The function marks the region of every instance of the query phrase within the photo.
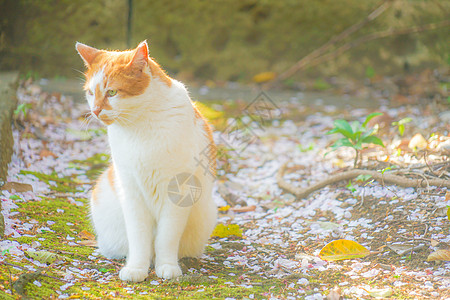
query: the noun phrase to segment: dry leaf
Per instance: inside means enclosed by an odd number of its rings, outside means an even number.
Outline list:
[[[44,148],[44,149],[41,150],[39,154],[42,157],[46,157],[51,156],[55,158],[57,158],[57,155],[52,152],[49,150]]]
[[[342,292],[339,286],[335,286],[330,292],[327,296],[326,300],[339,300],[343,299],[343,296],[341,294]]]
[[[450,191],[447,191],[445,197],[445,201],[450,201]]]
[[[85,230],[82,230],[78,235],[78,237],[86,240],[95,240],[95,236],[91,233]]]
[[[389,287],[386,288],[378,289],[375,288],[368,291],[369,295],[375,298],[385,298],[389,297],[393,294],[393,290]]]
[[[29,184],[20,183],[16,182],[6,182],[1,188],[0,186],[0,190],[6,190],[11,193],[14,191],[20,193],[31,191],[33,191],[33,187]]]
[[[450,261],[450,250],[446,249],[442,249],[444,250],[438,250],[432,253],[428,256],[427,261],[440,261],[438,260],[446,261]]]
[[[425,247],[425,244],[420,244],[415,246],[411,244],[391,244],[386,246],[388,246],[388,247],[399,255],[403,255],[409,252],[413,251],[418,250]]]
[[[425,149],[427,146],[427,142],[423,136],[419,133],[416,133],[410,141],[408,145],[409,148],[413,150],[416,149]]]
[[[319,257],[324,260],[331,261],[349,259],[355,258],[364,257],[370,254],[370,251],[366,248],[358,243],[350,240],[340,239],[341,240],[336,240],[329,243],[319,252]]]
[[[81,241],[77,241],[77,244],[84,246],[93,247],[97,247],[97,241],[95,240],[85,240]]]
[[[256,208],[256,206],[254,205],[251,206],[237,207],[230,208],[231,211],[239,213],[246,212],[254,211]]]

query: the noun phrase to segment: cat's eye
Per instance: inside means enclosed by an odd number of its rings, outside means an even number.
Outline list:
[[[117,90],[108,90],[107,93],[108,97],[112,97],[116,95],[117,94]]]
[[[93,94],[94,93],[90,90],[86,91],[88,92],[88,94],[92,96]]]

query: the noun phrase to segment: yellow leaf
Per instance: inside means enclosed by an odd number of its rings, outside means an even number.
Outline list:
[[[345,163],[342,159],[336,158],[338,159],[334,159],[332,162],[333,165],[339,168],[343,168],[345,167]]]
[[[242,231],[238,225],[236,224],[232,224],[226,225],[222,224],[218,224],[211,235],[217,237],[222,238],[230,236],[233,236],[242,237]]]
[[[450,207],[448,207],[447,210],[447,217],[450,222]]]
[[[276,76],[276,74],[277,73],[268,71],[269,72],[264,72],[256,74],[252,79],[252,81],[256,83],[260,83],[267,82],[273,80]]]
[[[331,261],[349,259],[368,256],[367,255],[371,253],[368,249],[356,242],[349,240],[339,239],[341,240],[336,240],[329,243],[319,252],[319,257],[324,260]]]
[[[440,260],[445,261],[450,261],[450,250],[446,249],[442,249],[444,250],[438,250],[432,253],[428,256],[427,261],[436,261]]]
[[[195,106],[206,119],[211,120],[219,119],[219,118],[223,117],[224,113],[220,111],[215,110],[212,108],[208,106],[203,103],[197,101],[193,103],[195,103]]]
[[[219,206],[218,211],[223,212],[225,212],[229,210],[230,209],[230,205],[225,205],[227,206],[220,207]]]

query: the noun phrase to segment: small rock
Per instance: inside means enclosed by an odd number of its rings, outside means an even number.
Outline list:
[[[447,140],[439,144],[438,148],[437,146],[438,151],[442,152],[442,154],[449,155],[450,155],[450,139],[448,140]]]

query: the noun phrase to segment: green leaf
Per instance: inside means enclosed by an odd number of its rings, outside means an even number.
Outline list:
[[[352,130],[352,131],[355,135],[355,133],[360,133],[362,132],[361,127],[361,126],[360,122],[356,121],[353,121],[350,126],[351,126]]]
[[[48,251],[40,250],[42,251],[33,251],[27,250],[29,251],[25,251],[28,256],[42,263],[50,264],[54,262],[58,259],[61,259],[62,257],[54,253],[52,253]]]
[[[9,199],[14,200],[20,200],[21,198],[19,196],[15,195],[10,195]]]
[[[369,66],[366,69],[366,77],[370,79],[374,77],[375,75],[375,71],[373,67]]]
[[[28,103],[20,103],[14,112],[14,115],[17,116],[18,116],[21,111],[26,119],[26,115],[29,109],[32,108],[32,104]]]
[[[363,124],[361,125],[364,127],[366,127],[367,123],[373,118],[377,116],[383,115],[383,113],[372,113],[368,115],[365,120]]]
[[[399,121],[398,122],[399,125],[403,125],[412,121],[412,118],[408,117],[407,117],[405,118],[404,118]]]
[[[377,137],[372,135],[372,136],[365,137],[362,141],[362,143],[366,143],[370,144],[368,143],[379,145],[383,147],[385,147],[385,146],[380,138]]]
[[[374,128],[369,128],[371,129],[366,130],[362,136],[361,137],[362,140],[367,137],[373,134],[375,130]]]
[[[399,124],[398,127],[399,132],[400,136],[403,136],[405,128],[404,124]]]
[[[347,147],[354,147],[354,146],[350,141],[348,138],[342,138],[338,140],[330,147],[334,150],[340,147],[346,146]]]
[[[357,143],[353,145],[353,148],[359,150],[363,149],[362,148],[362,141],[360,138]]]
[[[349,139],[351,139],[353,138],[353,134],[347,131],[340,128],[334,128],[332,129],[326,133],[327,135],[332,134],[339,133],[345,137]]]
[[[335,128],[340,129],[343,131],[350,133],[348,134],[353,134],[353,132],[352,128],[349,123],[346,120],[340,119],[336,120],[335,119],[334,124]]]
[[[98,270],[103,273],[109,272],[112,271],[116,271],[113,269],[99,268]]]
[[[372,176],[373,175],[365,174],[362,174],[358,175],[355,179],[356,181],[360,181],[364,182],[371,178]]]
[[[353,194],[356,190],[356,189],[353,185],[350,179],[349,182],[346,186],[346,188],[352,192]]]
[[[387,171],[393,169],[391,167],[387,167],[385,168],[381,170],[380,169],[381,174],[383,174]]]

